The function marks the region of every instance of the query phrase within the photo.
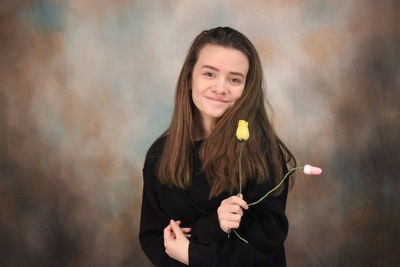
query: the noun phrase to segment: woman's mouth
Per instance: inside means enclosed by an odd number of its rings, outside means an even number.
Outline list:
[[[228,102],[220,99],[210,97],[206,97],[207,99],[212,100],[218,102],[225,103]]]

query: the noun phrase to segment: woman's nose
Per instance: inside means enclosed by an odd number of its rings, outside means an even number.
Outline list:
[[[224,94],[225,93],[227,88],[225,87],[227,86],[225,80],[223,79],[219,79],[219,81],[218,79],[213,87],[213,92],[220,94]]]

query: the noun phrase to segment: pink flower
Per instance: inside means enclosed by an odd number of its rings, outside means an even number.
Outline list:
[[[306,164],[303,168],[303,170],[304,174],[309,175],[318,175],[322,173],[322,169],[317,167],[312,166],[308,164]]]

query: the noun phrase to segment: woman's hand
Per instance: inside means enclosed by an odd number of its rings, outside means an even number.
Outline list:
[[[240,225],[241,218],[243,214],[242,208],[248,209],[248,205],[243,199],[243,195],[241,194],[238,196],[232,196],[222,201],[221,204],[217,210],[219,222],[221,229],[228,234],[232,228],[238,229]]]
[[[191,237],[191,234],[188,234],[191,232],[191,228],[189,227],[185,227],[187,228],[180,228],[186,237],[189,238]],[[181,223],[181,221],[173,221],[179,226]],[[175,237],[175,236],[173,233],[174,237]]]
[[[185,233],[190,232],[190,228],[179,228],[180,221],[176,222],[171,220],[169,225],[164,229],[164,244],[165,250],[168,256],[187,265],[189,264],[189,258],[188,254],[189,250],[189,245],[190,241],[186,238],[191,235]]]

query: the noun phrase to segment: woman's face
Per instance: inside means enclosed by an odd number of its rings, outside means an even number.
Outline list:
[[[200,50],[197,61],[192,72],[192,99],[203,122],[209,125],[224,114],[227,109],[234,105],[237,99],[241,96],[245,86],[246,78],[249,66],[248,58],[244,53],[238,50],[218,45],[207,44]]]

